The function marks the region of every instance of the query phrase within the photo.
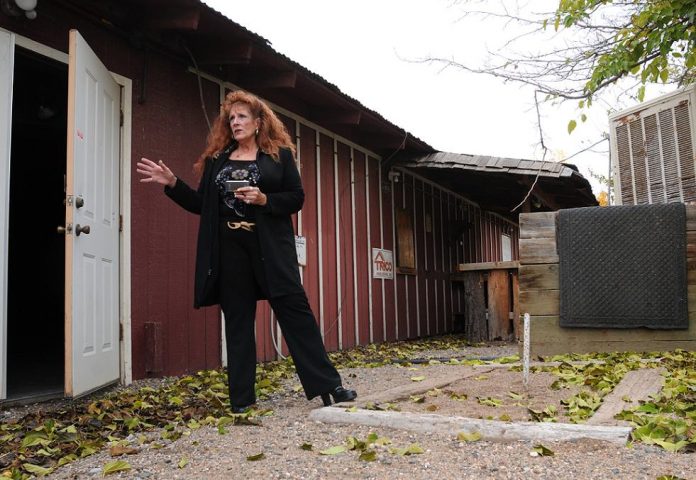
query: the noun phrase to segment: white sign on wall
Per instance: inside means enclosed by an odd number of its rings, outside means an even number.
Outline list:
[[[393,273],[394,269],[392,251],[383,249],[373,248],[372,251],[372,266],[373,278],[378,279],[393,279]]]
[[[306,266],[306,237],[302,236],[295,236],[295,241],[296,249],[298,264],[302,266]]]

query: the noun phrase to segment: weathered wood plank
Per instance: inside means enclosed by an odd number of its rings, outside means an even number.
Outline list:
[[[558,316],[560,312],[559,290],[520,290],[520,310],[521,314],[528,313],[531,315],[554,315]]]
[[[513,315],[514,337],[515,340],[519,340],[522,336],[521,319],[520,311],[519,292],[519,284],[518,273],[512,273],[511,275],[513,298]]]
[[[555,290],[559,289],[559,264],[536,264],[534,265],[522,265],[519,270],[519,281],[521,290]]]
[[[696,285],[696,260],[694,263],[694,268],[687,268],[687,284],[690,285]]]
[[[554,341],[545,339],[532,345],[530,349],[532,357],[541,357],[571,353],[576,353],[580,354],[600,352],[610,353],[613,352],[649,352],[672,351],[678,349],[688,350],[692,351],[696,349],[696,340],[683,339],[665,340],[619,341],[598,341],[582,339],[572,339],[561,341]]]
[[[686,232],[686,255],[687,261],[696,259],[696,231],[691,232]]]
[[[687,232],[696,230],[696,205],[686,205],[686,228]]]
[[[510,340],[513,335],[513,326],[509,314],[511,310],[510,299],[510,276],[507,270],[494,270],[489,272],[487,285],[488,289],[488,340]]]
[[[556,221],[557,212],[538,212],[536,213],[521,213],[519,217],[520,227],[520,238],[529,238],[555,237]]]
[[[591,425],[618,425],[629,426],[629,422],[615,419],[614,416],[622,411],[638,407],[641,401],[647,401],[661,390],[664,383],[663,373],[667,372],[665,368],[651,368],[635,370],[627,372],[615,388],[607,395],[603,399],[601,406],[588,420],[586,424]]]
[[[688,298],[687,296],[688,306],[688,312],[692,312],[696,311],[696,285],[687,285],[687,292]]]
[[[696,311],[689,314],[689,328],[684,330],[620,329],[560,328],[558,315],[542,316],[532,316],[530,326],[531,351],[534,356],[542,356],[573,352],[578,353],[624,351],[656,351],[673,350],[677,348],[692,350],[696,349]]]
[[[558,263],[559,259],[556,247],[556,240],[554,236],[553,238],[530,238],[526,239],[522,238],[519,240],[520,260],[520,265],[529,264],[541,264]]]
[[[484,271],[502,269],[517,269],[519,266],[519,261],[503,261],[499,262],[490,262],[474,263],[458,264],[457,270],[460,272],[473,271]]]
[[[465,313],[464,334],[466,339],[472,342],[488,341],[488,330],[486,316],[486,312],[482,273],[473,270],[473,272],[463,272],[464,291]]]

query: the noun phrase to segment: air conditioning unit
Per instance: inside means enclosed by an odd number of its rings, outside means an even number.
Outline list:
[[[622,205],[682,202],[696,202],[696,86],[691,86],[613,114],[609,117],[611,150],[616,204]]]

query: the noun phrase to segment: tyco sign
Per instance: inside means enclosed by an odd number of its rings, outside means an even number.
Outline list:
[[[393,279],[393,260],[392,251],[374,248],[372,250],[372,266],[373,278],[378,279]]]

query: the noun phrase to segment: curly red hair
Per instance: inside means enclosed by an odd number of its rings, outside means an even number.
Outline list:
[[[257,144],[260,150],[270,155],[274,160],[278,161],[280,148],[288,148],[295,155],[295,145],[285,126],[267,104],[253,94],[240,90],[236,90],[227,94],[220,108],[220,113],[214,122],[211,130],[207,138],[207,147],[194,164],[194,171],[199,177],[202,173],[206,159],[220,152],[233,141],[233,137],[229,121],[229,115],[232,104],[241,103],[248,105],[253,118],[261,120],[256,139]]]

